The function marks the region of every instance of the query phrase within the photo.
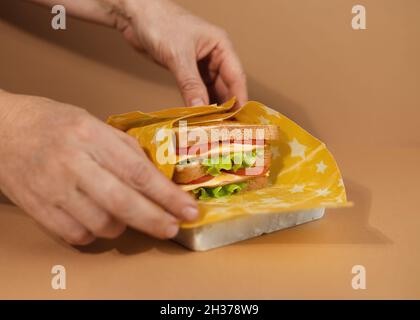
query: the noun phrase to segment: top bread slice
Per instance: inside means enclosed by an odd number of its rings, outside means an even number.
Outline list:
[[[198,125],[188,126],[188,130],[187,130],[189,137],[191,132],[198,132],[207,134],[208,143],[223,141],[239,141],[262,140],[269,141],[278,139],[279,133],[277,126],[273,125],[249,124],[236,121],[217,121]],[[189,140],[180,144],[180,139],[179,128],[175,126],[174,130],[176,137],[177,145],[190,146],[195,144],[200,140],[187,139]]]

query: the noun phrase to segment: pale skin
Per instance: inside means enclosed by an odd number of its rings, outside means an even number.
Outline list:
[[[174,237],[178,231],[180,221],[190,221],[199,217],[196,201],[166,178],[152,164],[133,138],[103,123],[81,108],[44,98],[14,94],[0,90],[0,190],[46,229],[73,245],[86,245],[98,238],[116,238],[129,226],[152,236],[163,239]],[[193,15],[168,0],[60,0],[69,14],[87,20],[116,28],[133,47],[148,55],[161,65],[169,69],[174,75],[186,105],[208,104],[210,91],[220,103],[235,95],[241,105],[247,100],[246,79],[241,65],[225,32],[219,28]],[[55,0],[31,0],[47,7],[55,4]]]

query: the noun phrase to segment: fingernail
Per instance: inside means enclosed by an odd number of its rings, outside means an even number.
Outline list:
[[[205,104],[204,100],[200,98],[195,98],[197,99],[193,99],[191,102],[191,106],[200,106],[205,105]]]
[[[178,232],[179,228],[180,227],[176,224],[173,224],[169,226],[166,230],[166,235],[168,238],[172,238],[176,236]]]
[[[182,214],[185,219],[190,220],[194,220],[198,218],[199,212],[197,208],[191,206],[187,206],[189,207],[185,207],[182,211]]]

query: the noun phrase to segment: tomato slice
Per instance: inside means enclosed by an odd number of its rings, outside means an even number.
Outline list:
[[[191,181],[185,184],[194,184],[203,183],[208,181],[214,178],[214,176],[210,175],[207,175],[203,176],[195,180]]]
[[[265,166],[262,171],[254,167],[254,169],[252,170],[246,170],[252,168],[242,168],[237,170],[236,172],[232,170],[224,171],[225,172],[236,175],[241,176],[260,176],[264,175],[268,172],[269,168],[269,167]],[[206,182],[211,180],[215,177],[211,175],[206,175],[196,179],[184,184],[197,184]]]

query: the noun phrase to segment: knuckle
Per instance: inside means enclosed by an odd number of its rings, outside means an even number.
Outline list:
[[[161,45],[158,49],[158,54],[161,58],[160,59],[165,62],[164,63],[170,67],[174,66],[178,60],[180,55],[179,51],[176,46],[165,46]]]
[[[217,33],[220,38],[224,39],[229,40],[229,35],[227,31],[225,29],[221,28],[217,28]]]
[[[145,161],[141,161],[137,162],[129,168],[126,174],[128,180],[132,183],[135,188],[140,190],[144,190],[150,187],[149,183],[153,177],[151,176],[151,172],[149,167]]]
[[[163,60],[170,66],[174,65],[176,62],[178,58],[178,56],[175,50],[169,49],[167,53],[164,56],[166,57],[161,60]],[[163,57],[163,54],[162,55]]]
[[[215,36],[217,39],[225,41],[230,42],[230,38],[228,33],[225,29],[218,27],[213,27],[215,28],[213,32],[212,32]]]
[[[71,129],[76,136],[80,139],[85,140],[90,140],[94,134],[94,129],[92,128],[92,124],[90,120],[83,117],[80,117],[72,129]]]
[[[53,191],[51,190],[49,195],[54,206],[60,208],[67,208],[68,205],[71,201],[70,193],[65,190],[62,188],[56,186]]]
[[[200,89],[201,87],[201,80],[194,77],[187,77],[189,78],[182,79],[180,82],[180,89],[185,92],[188,91],[195,91]]]

